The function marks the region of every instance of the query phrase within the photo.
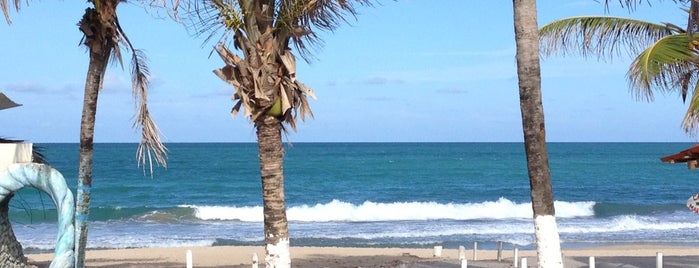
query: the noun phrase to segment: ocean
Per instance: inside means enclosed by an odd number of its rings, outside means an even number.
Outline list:
[[[469,247],[476,241],[481,249],[494,249],[501,240],[507,248],[535,249],[534,231],[524,148],[523,143],[293,143],[286,145],[284,173],[291,245],[296,246],[416,247],[428,248],[439,244],[446,248]],[[169,143],[168,168],[156,168],[152,178],[136,165],[135,153],[138,144],[96,144],[88,248],[111,248],[240,245],[263,245],[262,203],[257,148],[255,143]],[[558,227],[563,248],[606,245],[637,244],[699,245],[699,216],[686,207],[687,199],[699,191],[699,170],[688,170],[684,164],[660,163],[660,157],[676,153],[691,146],[687,143],[550,143],[548,147]],[[27,252],[52,251],[56,239],[56,211],[49,197],[33,189],[24,189],[12,199],[10,215],[15,233]],[[61,171],[74,193],[76,188],[78,144],[36,144],[42,148],[51,166]]]

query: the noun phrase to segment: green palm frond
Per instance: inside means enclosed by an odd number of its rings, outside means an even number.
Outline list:
[[[310,48],[321,43],[315,30],[332,31],[358,13],[356,6],[372,6],[372,0],[290,0],[286,1],[272,0],[259,3],[249,0],[197,0],[192,2],[188,15],[189,19],[188,28],[194,29],[196,35],[207,35],[206,42],[216,36],[221,36],[220,42],[226,43],[233,34],[244,35],[247,39],[256,40],[267,31],[272,31],[280,42],[279,47],[284,50],[291,40],[301,56],[308,61],[311,55]],[[257,5],[266,6],[261,8]]]
[[[696,135],[699,130],[699,83],[696,79],[692,82],[694,83],[694,88],[692,98],[690,102],[686,113],[682,123],[682,126],[685,131],[691,135]]]
[[[213,38],[220,38],[219,42],[227,42],[230,38],[230,33],[244,31],[243,26],[244,23],[242,11],[239,5],[239,1],[221,0],[200,1],[187,2],[192,6],[187,8],[188,12],[186,17],[188,18],[186,25],[187,29],[194,29],[194,36],[206,36],[204,42],[207,43]]]
[[[595,55],[599,59],[605,59],[620,55],[623,49],[630,55],[635,56],[641,51],[661,38],[682,31],[678,27],[667,24],[659,24],[626,18],[599,16],[583,16],[563,19],[552,22],[540,28],[540,43],[542,52],[546,57],[555,54],[579,54],[585,57]]]
[[[302,57],[307,61],[310,57],[310,48],[317,44],[321,43],[314,29],[325,31],[333,31],[343,23],[348,23],[348,17],[355,17],[358,13],[355,5],[367,6],[371,6],[372,2],[368,0],[354,0],[354,5],[348,1],[326,0],[301,0],[297,1],[282,1],[275,24],[275,28],[285,33],[292,39],[294,44]]]
[[[637,97],[642,99],[653,100],[652,88],[656,88],[662,91],[667,91],[680,90],[681,95],[686,95],[687,89],[697,69],[696,65],[699,54],[692,43],[693,39],[686,34],[677,34],[664,37],[659,40],[650,46],[644,51],[638,55],[632,63],[627,74],[631,88],[634,89]],[[699,35],[695,35],[696,39]]]

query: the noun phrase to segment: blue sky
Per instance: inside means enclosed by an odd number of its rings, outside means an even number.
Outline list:
[[[288,136],[294,142],[522,142],[511,1],[501,1],[423,0],[388,1],[371,8],[361,8],[358,19],[332,33],[322,33],[324,44],[315,54],[316,59],[309,64],[299,60],[298,78],[315,90],[318,100],[310,103],[316,118],[299,124],[298,131]],[[18,12],[12,11],[13,25],[0,23],[0,91],[24,106],[0,112],[0,135],[37,142],[78,142],[84,84],[88,61],[87,50],[78,44],[82,36],[76,25],[88,4],[83,1],[45,1],[32,1]],[[149,94],[150,109],[167,142],[255,142],[253,125],[246,118],[230,116],[232,87],[218,79],[211,71],[224,63],[215,55],[209,56],[214,43],[203,43],[203,38],[194,37],[182,26],[166,19],[159,19],[135,4],[121,4],[118,10],[122,26],[135,46],[146,51],[153,81]],[[685,134],[680,126],[686,107],[677,94],[657,94],[654,102],[637,101],[629,91],[625,76],[630,60],[624,56],[605,62],[570,57],[542,59],[542,88],[548,140],[555,142],[612,142],[616,141],[695,142],[696,138]],[[109,68],[99,102],[95,142],[138,142],[139,134],[132,127],[134,109],[128,70],[115,65]],[[604,5],[593,0],[538,1],[540,25],[562,17],[605,14]],[[643,5],[633,12],[620,8],[613,0],[609,15],[632,17],[655,22],[671,22],[681,26],[686,25],[686,18],[679,5],[668,1],[651,1],[653,6]]]

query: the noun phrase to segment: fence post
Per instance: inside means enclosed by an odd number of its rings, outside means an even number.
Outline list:
[[[193,259],[192,252],[189,248],[186,252],[186,267],[188,268],[192,268],[193,266]]]
[[[498,247],[497,256],[497,260],[498,262],[502,261],[502,257],[503,243],[502,241],[498,241]]]
[[[565,258],[566,260],[565,255],[565,253],[561,253],[561,258],[562,264],[561,262],[562,266],[560,267],[565,268]]]
[[[589,268],[595,268],[595,258],[594,256],[590,256],[589,259]]]
[[[518,248],[516,247],[515,246],[514,250],[513,267],[516,268],[518,267]]]
[[[259,262],[257,253],[253,253],[252,258],[252,268],[258,268]]]
[[[657,252],[656,257],[656,268],[662,268],[663,266],[663,254],[661,252]]]
[[[459,260],[466,259],[465,247],[463,246],[459,246]]]
[[[441,257],[442,253],[442,251],[443,247],[441,246],[434,246],[433,256],[436,257]]]
[[[474,261],[478,260],[477,255],[477,248],[478,242],[476,241],[474,241],[473,250],[473,259]]]

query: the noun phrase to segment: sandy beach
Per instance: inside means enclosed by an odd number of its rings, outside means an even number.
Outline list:
[[[87,253],[87,266],[92,267],[185,267],[187,249],[192,251],[193,267],[251,267],[252,255],[256,252],[261,260],[264,255],[264,247],[236,246],[218,246],[212,247],[139,248],[135,249],[92,250]],[[302,247],[292,247],[292,266],[297,267],[450,267],[461,267],[458,258],[458,249],[443,249],[441,257],[433,257],[434,249],[382,248],[303,247]],[[623,246],[567,249],[563,250],[566,268],[579,267],[588,267],[590,256],[594,256],[596,266],[601,268],[610,267],[656,267],[657,253],[662,253],[663,268],[676,268],[699,267],[699,248],[644,245],[642,246]],[[502,261],[497,261],[497,250],[480,250],[476,252],[477,260],[473,260],[473,250],[467,248],[466,253],[469,267],[512,267],[514,250],[503,250]],[[27,254],[31,264],[40,267],[47,267],[53,254]],[[518,251],[519,258],[526,257],[529,267],[536,267],[536,252],[532,250]]]

